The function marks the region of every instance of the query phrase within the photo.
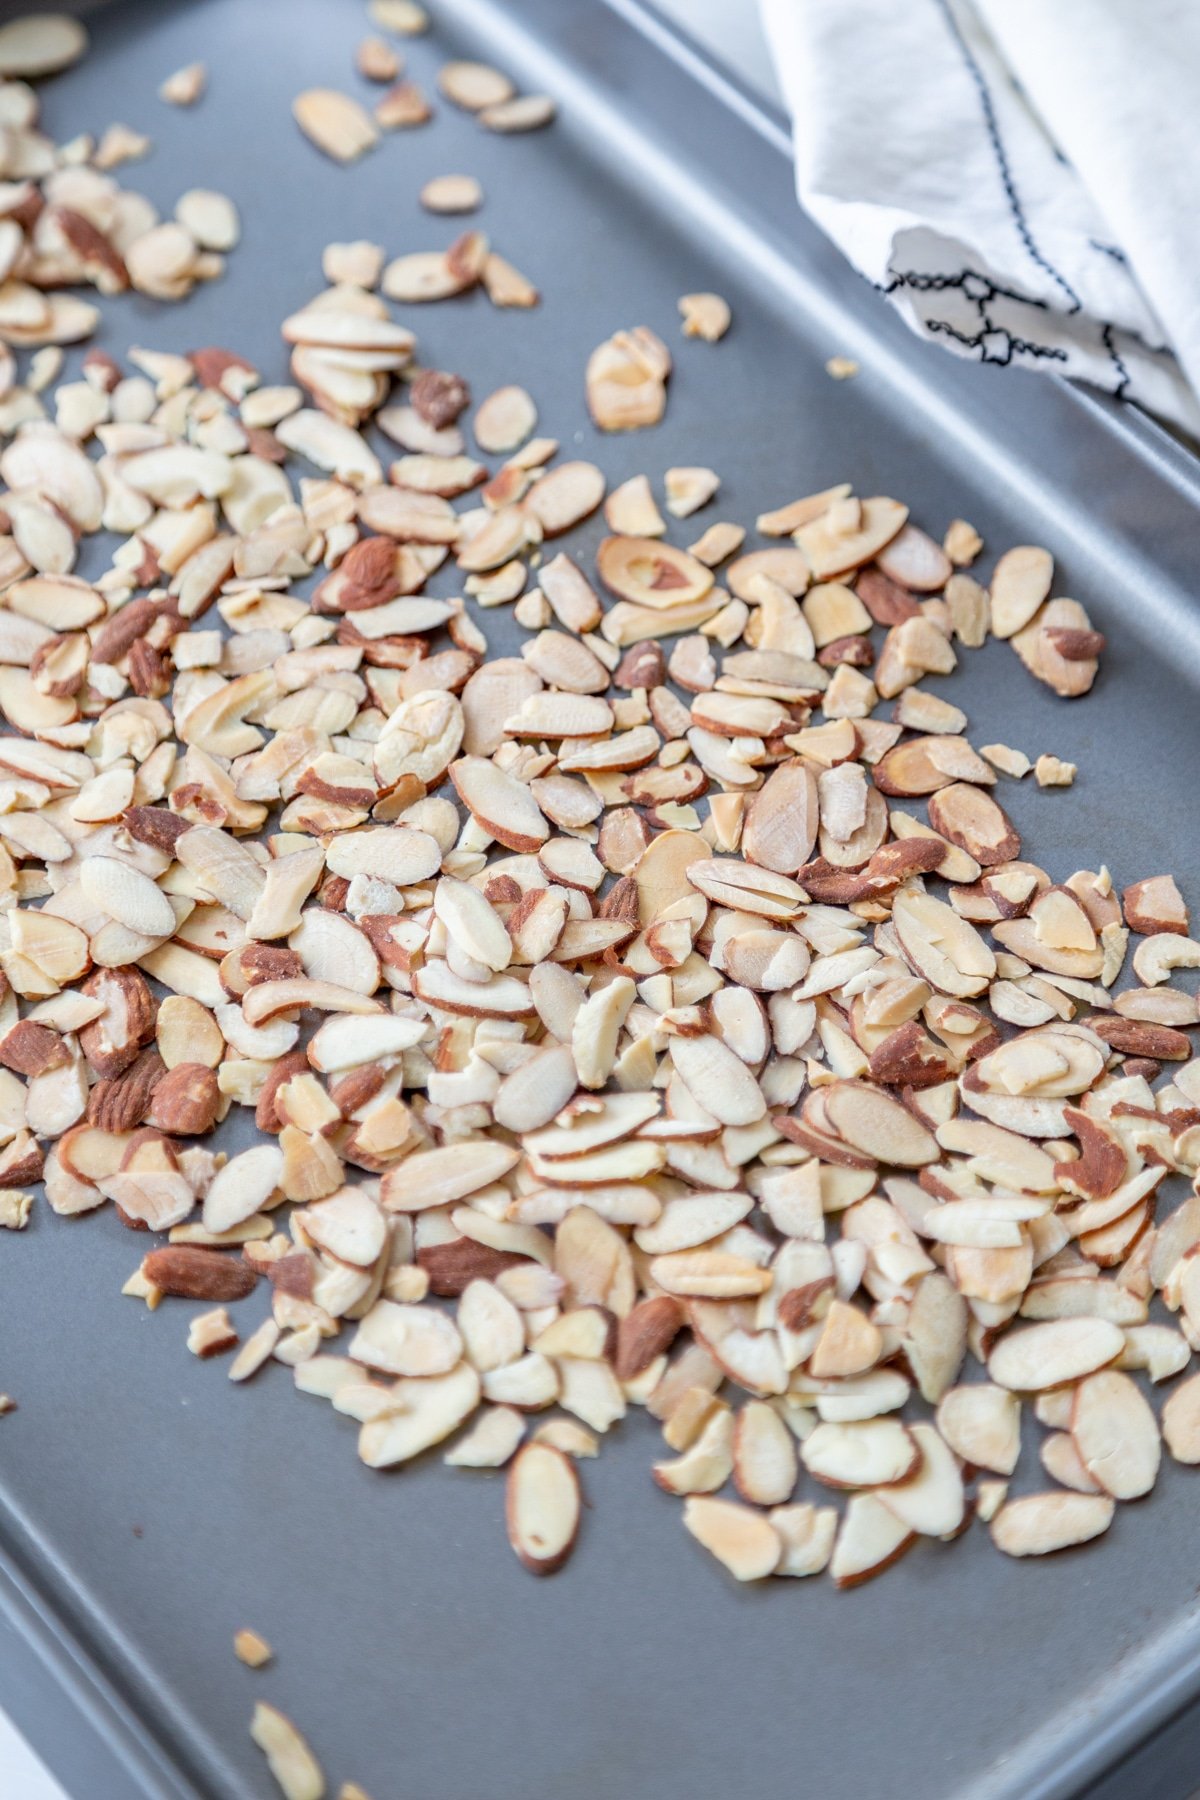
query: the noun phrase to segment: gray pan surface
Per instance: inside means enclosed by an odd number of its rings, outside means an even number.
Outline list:
[[[1168,1466],[1152,1498],[1121,1511],[1103,1545],[1026,1565],[999,1557],[978,1527],[953,1546],[923,1543],[882,1579],[846,1596],[819,1581],[737,1589],[680,1528],[678,1505],[651,1484],[652,1422],[632,1417],[582,1472],[591,1507],[574,1560],[550,1582],[525,1576],[504,1541],[501,1477],[445,1471],[436,1457],[386,1476],[356,1462],[353,1422],[298,1394],[280,1366],[239,1390],[184,1349],[188,1305],[171,1301],[153,1315],[118,1292],[144,1247],[108,1213],[59,1221],[42,1205],[29,1232],[0,1246],[0,1376],[21,1410],[0,1425],[0,1677],[6,1702],[80,1800],[250,1800],[274,1791],[246,1732],[254,1697],[270,1697],[302,1723],[336,1784],[353,1777],[377,1800],[595,1800],[611,1794],[718,1800],[732,1793],[1026,1800],[1074,1794],[1192,1696],[1200,1676],[1198,1476]],[[618,478],[680,462],[713,462],[724,481],[714,516],[742,519],[837,479],[904,498],[937,536],[957,514],[977,525],[992,557],[1013,542],[1046,542],[1059,560],[1057,591],[1080,597],[1110,641],[1094,694],[1069,706],[1029,680],[1003,645],[972,654],[940,690],[966,707],[975,743],[999,739],[1080,763],[1070,794],[1004,787],[1027,849],[1058,878],[1107,859],[1118,883],[1170,869],[1200,904],[1195,765],[1200,619],[1193,600],[1200,487],[1194,462],[1153,427],[1056,383],[955,362],[916,343],[795,210],[782,129],[629,0],[439,0],[435,36],[408,45],[410,72],[427,86],[450,49],[477,52],[562,102],[551,134],[497,140],[445,105],[432,128],[393,136],[356,168],[335,167],[299,138],[288,111],[295,92],[322,81],[359,89],[350,61],[364,21],[353,0],[127,0],[92,13],[92,57],[44,89],[47,118],[60,137],[120,118],[153,134],[152,156],[121,174],[168,211],[183,187],[208,184],[237,198],[245,231],[225,278],[177,309],[126,296],[106,308],[105,348],[230,346],[284,380],[278,321],[318,288],[323,243],[365,235],[394,252],[446,244],[457,227],[418,210],[421,181],[449,170],[478,173],[488,193],[480,224],[546,296],[540,311],[495,313],[481,296],[405,313],[427,362],[461,369],[479,396],[508,379],[530,387],[547,430]],[[666,422],[654,432],[604,440],[585,423],[581,377],[587,351],[617,326],[658,328],[677,355]],[[736,324],[717,349],[678,336],[676,296],[702,286],[728,295]],[[158,81],[197,56],[210,65],[210,95],[192,112],[159,104]],[[278,1652],[273,1668],[253,1676],[234,1660],[229,1640],[242,1624],[263,1631]],[[494,653],[510,653],[518,633],[502,612],[484,618]],[[836,352],[861,360],[858,380],[835,384],[822,366]],[[570,545],[590,549],[602,532],[594,521]]]

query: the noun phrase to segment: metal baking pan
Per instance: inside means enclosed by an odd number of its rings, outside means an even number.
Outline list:
[[[172,1302],[153,1315],[118,1294],[140,1251],[113,1213],[60,1221],[42,1207],[27,1235],[0,1245],[0,1375],[21,1409],[0,1425],[0,1676],[5,1704],[80,1800],[250,1800],[273,1790],[246,1728],[255,1696],[272,1698],[302,1724],[335,1784],[353,1777],[377,1800],[662,1795],[666,1800],[898,1794],[930,1800],[1050,1800],[1086,1791],[1200,1692],[1196,1476],[1167,1466],[1152,1498],[1122,1510],[1103,1544],[1030,1565],[999,1557],[978,1527],[952,1546],[923,1543],[883,1578],[847,1595],[819,1581],[737,1589],[680,1529],[678,1506],[651,1485],[652,1422],[633,1417],[583,1472],[591,1507],[576,1557],[553,1581],[530,1581],[504,1543],[501,1480],[424,1464],[382,1477],[356,1462],[353,1423],[297,1394],[278,1366],[239,1391],[184,1350],[185,1309]],[[1003,740],[1079,762],[1070,794],[1005,789],[1028,851],[1059,877],[1107,859],[1118,882],[1171,869],[1200,902],[1200,845],[1193,818],[1200,616],[1193,601],[1200,477],[1190,455],[1141,418],[1047,379],[959,363],[916,342],[796,210],[784,127],[633,0],[436,0],[436,32],[407,46],[410,72],[428,88],[447,52],[478,54],[561,102],[551,135],[497,140],[446,106],[430,129],[395,135],[353,169],[334,167],[299,139],[288,112],[296,91],[321,82],[349,85],[362,14],[333,0],[131,0],[92,11],[93,54],[44,90],[47,118],[62,137],[120,118],[153,134],[154,153],[122,176],[169,211],[180,189],[203,183],[235,196],[245,229],[226,276],[177,309],[126,296],[106,307],[105,348],[230,346],[282,379],[278,321],[318,287],[322,244],[365,235],[396,251],[444,244],[454,225],[419,212],[421,181],[450,170],[479,173],[488,192],[480,223],[546,296],[535,313],[494,313],[481,296],[411,312],[425,358],[465,372],[478,395],[509,379],[532,389],[546,430],[617,478],[710,461],[724,478],[718,516],[742,519],[837,479],[904,498],[937,535],[958,514],[983,531],[990,556],[1015,542],[1045,542],[1111,646],[1093,695],[1066,705],[1029,680],[1002,644],[971,655],[943,690],[967,708],[975,741]],[[586,353],[617,326],[655,326],[677,352],[667,419],[657,431],[603,440],[585,422],[581,382]],[[736,323],[717,350],[677,335],[676,296],[704,286],[730,298]],[[162,77],[199,56],[210,65],[210,94],[191,112],[157,102]],[[1166,1748],[1106,1791],[1171,1796],[1186,1791]],[[229,1640],[242,1624],[264,1631],[278,1655],[257,1677],[234,1661]],[[859,359],[859,378],[835,384],[823,369],[834,352]],[[511,623],[494,611],[484,621],[494,652],[512,650]]]

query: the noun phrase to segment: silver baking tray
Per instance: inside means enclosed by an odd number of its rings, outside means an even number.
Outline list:
[[[282,1366],[238,1390],[184,1349],[186,1306],[172,1301],[153,1315],[118,1293],[142,1249],[112,1213],[62,1221],[42,1206],[29,1232],[0,1244],[0,1382],[21,1404],[0,1426],[0,1698],[79,1800],[251,1800],[274,1791],[246,1727],[259,1694],[296,1717],[336,1783],[356,1778],[376,1800],[595,1800],[615,1794],[701,1800],[898,1795],[904,1800],[1049,1800],[1078,1793],[1183,1794],[1188,1704],[1200,1687],[1199,1477],[1170,1466],[1150,1499],[1122,1509],[1103,1545],[1026,1565],[998,1556],[979,1527],[953,1546],[923,1543],[882,1579],[845,1595],[818,1581],[739,1590],[681,1530],[678,1507],[650,1482],[653,1423],[632,1418],[582,1472],[590,1505],[577,1555],[555,1580],[530,1581],[504,1542],[501,1478],[446,1472],[436,1458],[383,1477],[356,1462],[353,1423],[295,1392]],[[1002,644],[971,655],[943,690],[966,707],[977,742],[1001,739],[1079,763],[1071,793],[1005,790],[1028,851],[1059,877],[1107,859],[1118,882],[1171,869],[1200,903],[1200,838],[1195,829],[1200,481],[1193,457],[1144,419],[1056,381],[957,362],[916,342],[796,209],[784,125],[635,0],[434,0],[435,31],[406,45],[410,73],[428,89],[448,53],[480,55],[561,104],[550,134],[498,140],[446,105],[430,128],[394,135],[352,169],[333,166],[297,136],[289,103],[310,84],[356,85],[351,54],[366,25],[354,0],[128,0],[91,10],[92,56],[43,90],[47,121],[61,138],[120,119],[153,135],[153,154],[121,175],[169,211],[181,189],[202,183],[235,196],[245,228],[226,275],[177,309],[126,296],[105,307],[104,348],[236,348],[273,380],[286,377],[278,321],[319,287],[319,250],[329,239],[374,238],[393,252],[445,244],[456,227],[419,211],[421,182],[453,169],[484,179],[483,228],[545,294],[536,312],[493,312],[481,295],[406,313],[428,362],[461,369],[480,396],[507,379],[530,387],[547,430],[618,478],[709,461],[723,476],[718,516],[741,519],[837,480],[902,497],[937,536],[956,515],[976,524],[992,556],[1017,541],[1049,544],[1059,564],[1058,590],[1083,600],[1110,645],[1094,694],[1069,705],[1030,681]],[[647,323],[677,354],[666,421],[656,431],[605,440],[586,423],[581,381],[587,351],[617,327]],[[676,297],[701,287],[727,295],[736,322],[718,349],[678,336]],[[190,112],[157,102],[162,77],[197,57],[211,70],[208,96]],[[274,1666],[253,1676],[233,1659],[231,1634],[248,1624],[276,1646]],[[484,620],[494,653],[513,648],[512,621],[493,611]],[[835,353],[861,363],[856,381],[831,382],[823,365]],[[593,521],[571,547],[590,550],[602,528]],[[1137,1749],[1173,1719],[1149,1762]]]

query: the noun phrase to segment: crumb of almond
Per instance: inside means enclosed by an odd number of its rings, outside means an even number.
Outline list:
[[[162,1290],[150,1282],[139,1267],[124,1283],[121,1290],[122,1295],[144,1300],[149,1310],[155,1310],[164,1296]]]
[[[11,1396],[6,1393],[0,1393],[0,1417],[15,1412],[18,1408],[18,1402]]]
[[[708,342],[718,342],[728,329],[731,321],[731,309],[723,297],[714,293],[702,292],[680,296],[678,308],[683,320],[682,333],[688,337],[697,337]]]
[[[235,1654],[241,1662],[249,1667],[257,1669],[263,1667],[272,1659],[273,1651],[268,1641],[253,1629],[243,1628],[236,1632],[233,1640]]]
[[[1035,778],[1039,787],[1067,787],[1073,784],[1077,771],[1077,765],[1060,759],[1054,755],[1044,754],[1039,756],[1034,766]]]
[[[959,568],[968,567],[976,559],[983,547],[982,537],[970,523],[961,519],[954,519],[948,527],[943,540],[943,548],[952,563]]]
[[[223,1353],[236,1345],[239,1340],[225,1307],[219,1307],[192,1319],[188,1328],[187,1347],[195,1355],[203,1359]]]
[[[18,1189],[0,1189],[0,1228],[12,1230],[24,1230],[28,1223],[33,1202],[33,1195]]]
[[[207,71],[203,62],[194,62],[176,71],[163,82],[158,91],[160,100],[181,107],[191,106],[202,96],[207,83]]]
[[[856,360],[842,355],[835,355],[827,360],[825,365],[826,373],[835,380],[845,380],[854,378],[860,371],[860,365]]]
[[[101,137],[92,159],[94,167],[106,171],[110,170],[127,161],[142,159],[152,147],[152,139],[118,122],[108,127]]]
[[[1024,753],[1000,743],[980,746],[980,755],[1003,773],[1019,780],[1027,774],[1034,765]]]

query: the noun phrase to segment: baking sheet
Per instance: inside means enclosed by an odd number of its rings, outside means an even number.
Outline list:
[[[562,1575],[537,1583],[520,1570],[503,1537],[502,1477],[443,1470],[437,1457],[383,1476],[357,1464],[354,1423],[292,1390],[290,1371],[275,1366],[238,1391],[183,1347],[190,1306],[170,1301],[153,1316],[118,1292],[144,1247],[108,1213],[61,1221],[42,1206],[28,1233],[0,1244],[0,1379],[22,1408],[0,1424],[0,1677],[17,1719],[82,1800],[268,1797],[273,1790],[246,1726],[260,1694],[297,1718],[336,1783],[356,1778],[375,1800],[594,1799],[616,1793],[714,1800],[748,1787],[762,1800],[807,1793],[1025,1800],[1073,1794],[1197,1689],[1196,1475],[1168,1465],[1151,1499],[1121,1510],[1104,1544],[1031,1565],[1000,1558],[977,1527],[953,1547],[921,1543],[886,1577],[846,1596],[817,1580],[738,1589],[680,1528],[679,1507],[649,1480],[658,1431],[636,1414],[581,1471],[590,1506],[576,1555]],[[488,193],[479,223],[546,296],[538,312],[494,313],[482,296],[397,313],[417,330],[423,359],[462,370],[479,396],[508,379],[530,387],[546,430],[617,479],[707,460],[724,479],[718,505],[671,536],[686,543],[709,516],[741,519],[838,479],[901,497],[936,536],[956,514],[972,520],[994,554],[1018,541],[1045,542],[1111,646],[1093,695],[1067,706],[1028,679],[1004,645],[973,654],[939,691],[966,707],[974,742],[998,739],[1079,762],[1071,792],[1003,789],[1028,851],[1057,878],[1107,859],[1118,882],[1170,869],[1200,902],[1200,850],[1192,829],[1200,625],[1191,597],[1200,489],[1192,460],[1154,428],[1048,381],[955,363],[914,341],[794,209],[783,128],[631,0],[440,0],[435,35],[406,45],[410,73],[428,88],[448,52],[481,54],[563,105],[553,134],[497,140],[445,105],[432,127],[391,137],[355,168],[334,167],[298,137],[288,107],[302,87],[326,82],[365,92],[350,70],[363,15],[349,0],[130,0],[92,13],[93,55],[44,89],[46,118],[60,137],[120,118],[154,136],[153,155],[120,173],[168,211],[182,188],[212,185],[238,200],[245,232],[225,279],[173,308],[126,296],[106,307],[105,348],[229,346],[285,379],[278,321],[318,288],[323,243],[365,235],[395,253],[447,243],[459,226],[421,213],[415,196],[425,178],[450,171],[479,174]],[[585,423],[581,378],[587,351],[617,326],[655,326],[677,355],[667,418],[658,430],[605,440]],[[730,298],[736,324],[717,349],[678,336],[676,296],[705,286]],[[197,56],[210,65],[210,94],[191,112],[160,105],[157,83]],[[276,1664],[255,1676],[233,1660],[231,1634],[246,1624],[272,1641]],[[483,618],[494,653],[508,653],[519,635],[497,611]],[[823,371],[832,353],[856,356],[863,373],[836,384]],[[263,1293],[238,1310],[248,1330],[268,1301]],[[594,521],[569,546],[589,550],[603,532]]]

